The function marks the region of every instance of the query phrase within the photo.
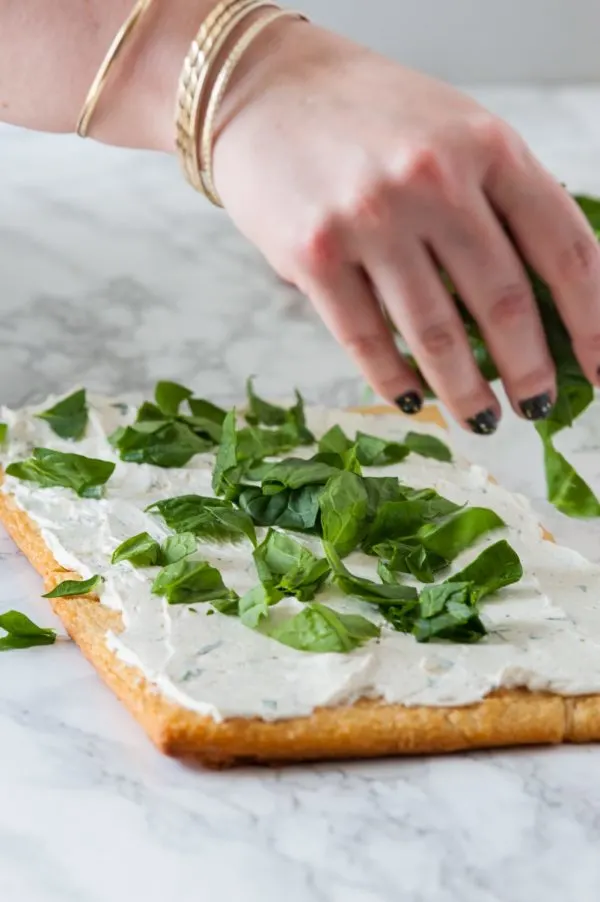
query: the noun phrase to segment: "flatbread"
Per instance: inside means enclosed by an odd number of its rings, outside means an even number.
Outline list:
[[[600,695],[569,697],[524,690],[499,690],[475,704],[459,707],[410,707],[365,699],[352,704],[317,709],[309,716],[277,721],[233,717],[219,722],[171,702],[148,681],[139,669],[126,664],[109,649],[104,639],[108,631],[119,633],[124,629],[120,614],[104,606],[90,595],[51,600],[54,609],[72,639],[162,752],[179,758],[193,758],[210,767],[224,767],[245,763],[262,763],[361,758],[436,753],[491,747],[597,741],[600,737]],[[43,578],[47,592],[65,579],[81,577],[59,566],[44,541],[36,524],[5,494],[0,494],[0,520],[21,550]],[[420,420],[445,425],[437,409],[429,407],[419,416]],[[382,408],[354,408],[354,412],[395,414],[394,409]]]

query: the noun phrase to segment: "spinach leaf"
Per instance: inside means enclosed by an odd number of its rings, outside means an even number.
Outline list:
[[[7,438],[8,434],[8,426],[6,423],[0,422],[0,445],[4,444]]]
[[[574,199],[588,220],[593,229],[598,233],[600,230],[600,199],[595,198],[583,195],[575,195]]]
[[[166,597],[168,604],[191,604],[220,600],[230,600],[237,596],[224,585],[220,572],[206,561],[195,561],[181,560],[163,568],[154,581],[151,593]]]
[[[25,481],[36,482],[41,488],[64,487],[74,490],[80,497],[98,499],[102,496],[102,488],[114,472],[115,464],[111,462],[43,448],[35,448],[31,457],[25,460],[9,464],[6,470],[6,474]]]
[[[237,502],[242,510],[246,512],[258,526],[277,526],[283,529],[305,532],[318,532],[319,499],[324,487],[319,485],[308,485],[300,489],[293,491],[287,489],[274,495],[265,495],[259,486],[242,486],[237,497]]]
[[[384,606],[401,604],[417,600],[417,591],[414,587],[403,585],[399,583],[377,583],[371,580],[353,575],[345,566],[333,546],[326,542],[324,544],[325,553],[331,567],[334,582],[340,587],[345,594],[353,596],[375,604]]]
[[[426,524],[453,513],[459,509],[457,505],[435,493],[435,497],[423,496],[409,500],[384,502],[378,506],[374,518],[364,542],[364,546],[367,550],[377,544],[387,541],[412,536]]]
[[[450,561],[454,559],[458,554],[470,546],[474,541],[487,532],[504,527],[506,523],[493,511],[485,508],[471,507],[460,511],[450,516],[440,523],[431,523],[423,526],[417,531],[417,536],[425,548],[436,553]]]
[[[558,373],[558,395],[556,404],[548,419],[535,424],[543,445],[548,499],[558,510],[571,517],[586,518],[600,516],[600,502],[591,488],[559,451],[554,446],[553,437],[564,428],[571,427],[575,419],[584,412],[593,400],[593,388],[583,375],[576,364],[562,366]]]
[[[113,565],[126,560],[136,567],[144,567],[156,565],[161,563],[161,549],[159,544],[148,532],[142,532],[122,542],[114,551],[111,558],[111,562]]]
[[[255,545],[256,541],[255,529],[251,519],[243,510],[236,509],[231,502],[222,499],[193,495],[184,495],[152,503],[146,510],[150,512],[157,511],[168,527],[178,533],[191,533],[197,537],[218,542],[237,542],[245,536]]]
[[[269,607],[277,603],[282,599],[283,595],[271,586],[261,584],[254,587],[242,596],[239,600],[238,610],[241,621],[246,626],[252,629],[256,629],[259,625],[261,621],[265,620],[268,616]]]
[[[103,578],[99,575],[95,575],[86,580],[67,580],[62,582],[51,591],[41,596],[48,599],[87,595],[100,586],[103,582]]]
[[[238,460],[243,461],[248,461],[250,465],[265,458],[285,453],[291,450],[299,445],[298,433],[295,426],[289,423],[280,427],[268,429],[255,426],[245,427],[238,432]]]
[[[280,406],[275,405],[261,399],[255,394],[253,386],[253,379],[252,377],[247,380],[246,386],[248,406],[245,416],[247,422],[254,425],[261,424],[268,426],[281,426],[287,422],[287,410]]]
[[[79,440],[84,436],[88,422],[88,409],[86,397],[86,391],[82,389],[75,392],[44,412],[37,414],[38,418],[46,420],[54,432],[63,439]]]
[[[474,602],[471,585],[467,583],[451,582],[428,587],[421,592],[419,599],[419,616],[415,618],[411,632],[418,642],[428,642],[434,639],[443,639],[456,642],[471,643],[479,641],[487,632],[477,612]]]
[[[0,651],[12,650],[52,644],[56,641],[56,631],[48,628],[40,628],[25,615],[13,610],[0,614],[0,629],[7,634],[0,638]]]
[[[305,606],[301,612],[280,624],[268,630],[268,636],[282,643],[298,650],[316,653],[349,652],[363,644],[369,639],[379,637],[380,629],[370,621],[359,615],[346,615],[337,613],[327,606],[315,602]]]
[[[215,599],[211,601],[211,607],[220,613],[227,616],[239,616],[239,604],[240,600],[238,595],[232,590],[230,590],[230,594],[220,599]],[[207,615],[213,613],[212,609],[207,611]]]
[[[438,554],[424,547],[417,538],[408,537],[403,539],[383,542],[372,547],[371,552],[378,556],[380,571],[395,573],[399,572],[412,575],[421,582],[428,583],[433,582],[437,572],[447,566],[449,561]]]
[[[297,458],[290,458],[273,464],[263,476],[262,487],[264,494],[275,494],[287,488],[294,490],[301,488],[307,485],[324,485],[330,477],[338,474],[338,469],[322,462]]]
[[[290,427],[289,435],[296,436],[292,446],[312,444],[315,440],[311,432],[307,429],[304,410],[304,403],[301,395],[296,391],[296,403],[289,410],[270,403],[258,397],[254,391],[252,377],[247,382],[247,393],[248,405],[245,417],[248,423],[255,425],[260,424],[271,427]]]
[[[139,421],[128,427],[119,430],[111,436],[111,442],[118,451],[121,459],[126,462],[151,464],[165,468],[175,468],[184,467],[194,455],[210,450],[212,442],[195,434],[188,426],[175,420],[166,421],[149,419]]]
[[[341,457],[354,446],[339,425],[334,425],[322,436],[318,443],[319,452],[324,453],[331,453],[339,455]]]
[[[188,398],[188,405],[191,412],[191,416],[185,416],[181,415],[179,419],[191,428],[197,435],[209,439],[213,442],[219,444],[222,438],[222,428],[224,420],[226,416],[226,411],[206,400],[202,399]]]
[[[482,551],[476,559],[462,570],[447,579],[446,583],[462,583],[471,585],[470,596],[473,604],[504,587],[518,582],[523,577],[523,569],[518,555],[506,540],[501,540]]]
[[[569,334],[561,318],[548,285],[533,270],[527,270],[541,317],[547,342],[557,370],[558,396],[554,411],[547,420],[535,424],[542,441],[546,474],[548,500],[562,512],[571,517],[587,517],[600,515],[600,503],[591,489],[554,446],[552,438],[560,429],[570,426],[593,399],[593,388],[583,373],[576,359]],[[466,330],[471,347],[483,376],[491,382],[500,377],[476,323],[452,286],[449,287]],[[600,240],[599,217],[600,201],[591,197],[575,196],[577,202]],[[417,362],[409,357],[409,364],[419,373]],[[429,387],[426,394],[434,397]]]
[[[371,506],[366,481],[356,474],[346,471],[340,471],[329,479],[319,499],[323,537],[325,541],[331,545],[340,556],[346,556],[359,545],[367,526]]]
[[[155,398],[156,404],[162,414],[168,418],[175,418],[179,413],[180,407],[183,401],[190,399],[193,393],[185,387],[177,383],[169,381],[159,381],[155,388]]]
[[[329,575],[330,567],[326,560],[318,558],[308,549],[291,537],[271,529],[261,544],[255,549],[253,556],[259,578],[263,586],[274,589],[281,594],[294,596],[301,601],[307,601],[312,599]]]
[[[163,543],[161,550],[160,563],[164,565],[174,564],[194,553],[197,547],[196,537],[190,532],[183,532],[173,536],[169,536]]]
[[[548,500],[560,511],[568,516],[575,518],[588,518],[600,516],[600,502],[590,487],[565,458],[554,446],[550,438],[545,438],[543,444]]]
[[[385,466],[399,462],[406,458],[410,452],[407,446],[398,442],[391,441],[357,431],[355,445],[357,458],[360,464],[366,466]]]
[[[404,443],[411,453],[415,453],[421,456],[447,462],[452,461],[452,454],[449,448],[446,444],[436,437],[420,433],[410,432],[405,435]]]
[[[216,495],[229,495],[236,487],[242,477],[243,469],[238,459],[238,434],[236,426],[236,412],[234,408],[226,416],[223,422],[221,443],[216,456],[212,477],[212,488]]]

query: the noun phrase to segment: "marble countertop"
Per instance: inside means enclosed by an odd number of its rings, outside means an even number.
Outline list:
[[[570,895],[582,902],[596,899],[600,876],[600,748],[591,747],[482,753],[451,757],[210,773],[161,758],[67,639],[53,647],[0,656],[0,885],[6,902],[162,902],[166,899],[251,902],[397,902],[561,902]],[[74,140],[0,129],[0,401],[15,404],[78,384],[106,391],[147,391],[158,377],[176,378],[208,396],[230,401],[240,397],[246,375],[256,372],[260,388],[286,395],[296,384],[311,401],[341,405],[361,400],[362,383],[302,297],[281,285],[220,212],[211,210],[183,184],[173,160],[113,151]],[[550,168],[574,189],[600,193],[600,88],[540,89],[478,90],[481,99],[516,125]],[[510,415],[494,439],[475,439],[455,431],[455,440],[471,458],[484,464],[506,485],[529,496],[559,540],[600,561],[600,524],[567,522],[544,505],[540,450],[533,430]],[[40,582],[6,536],[0,532],[0,611],[15,606],[49,625],[53,619],[40,595]],[[595,408],[561,445],[600,492],[600,415]]]

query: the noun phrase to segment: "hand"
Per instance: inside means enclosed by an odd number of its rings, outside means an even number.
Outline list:
[[[253,46],[226,99],[214,156],[216,184],[229,214],[280,274],[307,294],[334,335],[353,357],[375,390],[407,412],[415,412],[422,404],[422,385],[397,349],[381,309],[380,300],[410,348],[432,388],[459,421],[479,433],[494,432],[500,416],[498,401],[476,366],[459,315],[439,275],[440,265],[447,271],[479,325],[517,413],[533,420],[547,415],[555,397],[555,371],[521,256],[549,283],[587,379],[598,385],[600,360],[600,249],[583,216],[563,188],[542,168],[519,137],[506,124],[451,87],[404,68],[332,34],[305,23],[282,21]],[[516,245],[512,245],[501,222],[507,223]]]

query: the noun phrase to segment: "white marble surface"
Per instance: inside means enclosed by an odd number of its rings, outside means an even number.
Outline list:
[[[0,896],[10,902],[162,902],[166,899],[252,902],[368,902],[561,902],[572,895],[582,902],[597,899],[600,882],[600,749],[591,747],[487,753],[437,759],[208,773],[160,758],[74,647],[66,640],[54,647],[0,656]],[[362,384],[302,298],[280,285],[222,215],[206,208],[183,184],[172,160],[107,151],[90,144],[0,129],[0,398],[13,404],[79,383],[109,391],[148,389],[157,377],[176,377],[208,395],[233,400],[250,371],[283,396],[297,384],[311,400],[340,405],[360,399]],[[600,192],[600,90],[485,90],[481,98],[520,127],[544,161],[574,189]],[[493,440],[459,439],[471,457],[487,464],[508,486],[531,495],[557,536],[600,561],[600,524],[572,524],[544,507],[539,450],[532,429],[511,419]],[[40,595],[40,582],[5,535],[0,534],[0,610],[16,606],[49,625],[53,619]],[[595,409],[563,444],[600,491],[600,416]]]

